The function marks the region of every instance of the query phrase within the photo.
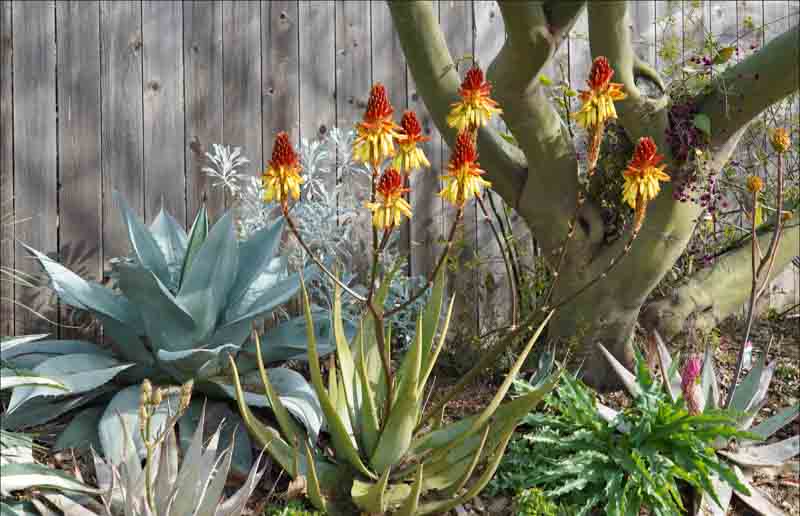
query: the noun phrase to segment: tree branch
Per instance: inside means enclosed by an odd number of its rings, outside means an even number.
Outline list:
[[[448,126],[446,120],[451,104],[457,101],[460,79],[439,24],[431,1],[389,1],[388,5],[408,64],[418,89],[440,133],[450,146],[454,144],[456,132]],[[495,130],[483,127],[478,133],[478,146],[481,162],[494,189],[508,202],[513,205],[517,204],[527,177],[525,158],[520,150],[503,140]]]
[[[712,92],[696,99],[701,112],[710,117],[712,132],[712,144],[719,144],[747,124],[765,109],[800,88],[800,27],[796,26],[771,41],[758,51],[718,76],[711,84]]]
[[[547,97],[537,77],[552,57],[577,18],[583,6],[583,2],[556,3],[512,2],[499,2],[507,34],[506,41],[489,69],[488,75],[495,87],[495,96],[504,110],[503,118],[528,159],[529,175],[522,192],[521,201],[514,206],[531,227],[538,241],[546,251],[554,251],[560,246],[568,230],[568,223],[575,213],[578,189],[576,152],[567,129],[558,112]],[[602,237],[602,222],[598,212],[586,204],[581,213],[583,234],[576,235],[576,241]]]
[[[699,271],[692,276],[686,284],[677,289],[670,297],[657,300],[647,306],[642,315],[642,324],[648,329],[656,329],[665,337],[671,339],[685,329],[685,322],[692,317],[697,329],[710,329],[740,308],[747,301],[750,291],[752,273],[751,268],[751,251],[749,242],[719,257],[713,266]],[[800,248],[800,223],[784,229],[781,242],[776,251],[775,264],[768,281],[771,282],[789,264]],[[769,244],[772,234],[771,230],[764,230],[758,238],[759,244],[763,249]]]

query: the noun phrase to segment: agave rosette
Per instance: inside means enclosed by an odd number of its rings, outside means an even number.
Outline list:
[[[232,213],[225,213],[211,228],[205,208],[200,210],[188,235],[176,220],[162,209],[149,229],[140,222],[120,196],[115,194],[128,234],[133,254],[116,265],[116,289],[87,281],[36,250],[26,247],[42,266],[61,302],[92,313],[102,324],[111,346],[103,347],[80,340],[48,340],[41,336],[13,339],[2,343],[1,357],[4,363],[52,378],[64,386],[66,390],[44,385],[16,387],[3,420],[6,428],[22,428],[41,424],[75,408],[84,408],[60,435],[57,448],[97,442],[113,462],[122,461],[118,412],[136,424],[138,400],[130,386],[147,377],[156,383],[171,384],[193,380],[197,391],[219,398],[232,398],[235,393],[226,376],[226,356],[234,354],[247,384],[255,381],[256,368],[254,342],[247,340],[254,320],[265,316],[295,295],[300,286],[300,274],[287,274],[285,258],[275,256],[283,229],[282,220],[258,231],[245,240],[237,240]],[[276,391],[290,412],[301,422],[310,435],[316,436],[322,424],[322,413],[311,386],[296,372],[283,368],[272,370]],[[305,358],[305,324],[292,319],[277,326],[262,339],[264,346],[261,350],[267,361]],[[314,335],[323,342],[331,340],[328,317],[314,315]],[[261,394],[247,392],[249,404],[268,407],[269,401]],[[246,432],[238,432],[241,448],[250,446]],[[249,464],[235,464],[237,471],[247,472]],[[331,343],[320,352],[333,350]]]
[[[800,415],[800,403],[777,410],[774,415],[753,427],[756,416],[767,403],[767,394],[778,361],[768,363],[764,352],[738,385],[732,386],[733,394],[727,407],[721,405],[719,380],[716,373],[711,348],[706,348],[699,380],[701,395],[697,401],[700,412],[726,410],[737,418],[737,429],[753,434],[753,440],[744,440],[734,443],[724,439],[718,440],[714,445],[719,455],[734,471],[738,479],[750,491],[749,495],[732,489],[729,484],[714,478],[713,484],[721,504],[717,504],[708,494],[704,493],[694,514],[703,515],[723,516],[727,513],[734,495],[757,512],[770,516],[782,516],[786,513],[775,505],[763,491],[752,483],[752,475],[758,468],[778,468],[795,456],[800,455],[800,435],[795,435],[780,441],[767,444],[760,443],[771,438]],[[662,377],[662,384],[670,399],[676,401],[682,396],[681,377],[677,367],[678,359],[673,360],[660,335],[654,331],[656,353]],[[602,345],[597,344],[628,392],[635,397],[641,393],[635,375],[612,356]],[[617,413],[610,408],[604,406],[597,408],[606,419],[613,420]]]
[[[253,437],[294,478],[304,476],[308,497],[317,508],[331,514],[382,514],[389,511],[402,515],[419,515],[443,513],[476,496],[490,480],[519,421],[554,387],[553,377],[533,392],[502,405],[502,400],[546,323],[542,324],[524,350],[490,404],[480,413],[446,426],[427,424],[429,414],[424,414],[425,388],[443,344],[453,307],[452,299],[440,325],[440,314],[443,307],[444,275],[441,271],[435,281],[429,301],[417,320],[416,333],[394,376],[393,389],[389,389],[383,371],[373,318],[367,313],[356,336],[348,342],[343,330],[340,291],[335,296],[333,320],[338,365],[331,363],[326,382],[323,378],[313,331],[309,331],[309,363],[312,383],[323,410],[330,439],[326,447],[319,447],[291,418],[275,392],[272,374],[261,365],[260,369],[265,391],[273,406],[278,428],[266,425],[253,415],[241,394],[233,361],[240,411]],[[382,307],[392,276],[388,273],[374,297],[376,307]],[[303,289],[308,328],[312,322],[308,296]],[[423,502],[420,497],[426,493],[429,501]],[[388,392],[393,392],[393,400],[387,400]]]

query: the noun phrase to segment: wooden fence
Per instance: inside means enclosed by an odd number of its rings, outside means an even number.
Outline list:
[[[107,259],[127,253],[126,239],[109,194],[118,189],[137,212],[150,221],[163,204],[177,219],[189,222],[205,195],[213,215],[222,212],[227,201],[199,170],[205,164],[204,151],[213,141],[243,146],[256,175],[268,158],[274,133],[286,129],[294,140],[314,137],[332,127],[350,127],[361,116],[371,83],[381,81],[387,86],[397,113],[406,108],[417,110],[431,139],[425,149],[436,171],[446,162],[448,151],[431,122],[409,74],[386,5],[381,1],[80,1],[3,1],[0,5],[0,193],[5,217],[14,217],[15,224],[2,223],[0,266],[31,272],[38,270],[14,238],[53,255],[84,275],[100,277]],[[659,65],[659,46],[677,44],[680,53],[686,41],[710,31],[731,42],[751,31],[749,25],[768,24],[761,43],[797,23],[798,1],[647,1],[632,2],[634,41],[641,56]],[[465,225],[463,261],[478,264],[458,274],[463,290],[459,312],[478,329],[507,312],[504,270],[489,230],[473,210]],[[486,66],[504,41],[503,21],[494,1],[439,1],[439,19],[453,56],[472,54]],[[411,250],[411,273],[420,274],[430,270],[450,215],[435,195],[438,190],[438,172],[415,175],[412,198],[415,216],[404,242]],[[16,303],[32,301],[30,289],[12,285],[5,277],[0,285],[0,335],[56,330]],[[585,13],[546,73],[577,86],[584,82],[590,61]],[[34,302],[34,306],[53,321],[64,317],[59,311]],[[531,253],[530,236],[514,221],[515,233]],[[670,15],[676,20],[665,33],[655,21]],[[681,10],[693,7],[694,17],[682,16]]]

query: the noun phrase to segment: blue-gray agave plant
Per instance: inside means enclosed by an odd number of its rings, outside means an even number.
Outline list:
[[[116,195],[128,233],[133,255],[117,264],[117,289],[89,282],[37,251],[27,248],[43,267],[51,286],[64,304],[93,313],[111,341],[109,348],[74,340],[42,340],[44,336],[3,341],[1,358],[11,366],[25,368],[58,381],[68,389],[66,393],[47,386],[15,388],[2,424],[7,428],[21,428],[44,423],[69,410],[84,407],[59,437],[58,447],[96,443],[114,463],[122,459],[121,419],[136,428],[138,397],[136,384],[146,377],[157,383],[182,383],[193,379],[197,391],[216,397],[234,396],[225,376],[227,355],[235,355],[239,368],[258,374],[252,341],[247,340],[254,320],[265,316],[291,298],[299,289],[299,274],[287,274],[285,260],[275,256],[282,233],[282,221],[260,229],[244,240],[237,240],[231,213],[225,214],[210,229],[205,207],[198,213],[189,234],[163,209],[148,230],[135,216],[121,197]],[[299,373],[283,368],[274,368],[276,388],[290,412],[315,436],[322,425],[321,410],[313,390]],[[306,358],[305,320],[291,320],[280,324],[261,339],[265,361]],[[316,332],[328,343],[329,318],[318,313]],[[248,404],[268,407],[265,395],[248,392]],[[237,449],[250,449],[247,433],[239,431]],[[247,472],[249,464],[243,463],[233,469]]]
[[[767,401],[767,393],[778,362],[766,363],[766,351],[739,384],[729,387],[734,390],[730,403],[726,406],[720,405],[720,387],[714,365],[711,349],[706,348],[699,380],[699,393],[688,391],[688,396],[697,395],[694,403],[699,411],[724,409],[732,411],[738,418],[738,429],[752,433],[767,441],[781,429],[793,421],[800,413],[800,403],[778,410],[773,416],[753,427],[756,416]],[[751,482],[753,473],[756,469],[778,467],[800,453],[800,434],[783,440],[767,444],[758,444],[754,441],[736,442],[721,439],[714,445],[720,457],[729,464],[739,479],[750,491],[750,495],[732,490],[730,485],[715,478],[712,482],[722,505],[717,505],[707,493],[702,495],[694,515],[726,516],[733,494],[760,514],[770,516],[784,516],[785,512],[778,508],[763,491]],[[662,384],[673,402],[683,395],[681,375],[677,368],[678,360],[672,359],[660,335],[654,331],[656,354],[662,376]],[[640,391],[635,375],[614,358],[602,345],[598,345],[627,390],[633,397],[638,396]],[[617,415],[611,408],[598,404],[600,415],[612,421]]]

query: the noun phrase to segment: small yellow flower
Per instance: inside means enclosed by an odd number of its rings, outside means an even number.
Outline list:
[[[481,187],[490,187],[491,183],[481,177],[484,173],[477,161],[477,153],[471,134],[467,132],[462,132],[458,134],[454,150],[448,165],[448,174],[441,177],[444,182],[443,190],[438,194],[443,198],[455,206],[461,207],[469,199],[480,196]]]
[[[653,140],[647,136],[639,139],[632,158],[624,174],[623,200],[629,204],[635,210],[634,231],[639,231],[645,215],[647,204],[656,197],[660,190],[660,182],[670,181],[670,177],[663,171],[666,165],[657,165],[664,158],[657,153],[657,148]]]
[[[791,145],[791,141],[787,131],[783,128],[778,127],[771,131],[770,138],[770,142],[774,150],[779,153],[784,153],[788,151]]]
[[[580,98],[582,104],[581,109],[572,115],[580,126],[587,129],[599,126],[608,120],[618,118],[613,101],[625,99],[627,95],[622,90],[623,84],[609,82],[615,73],[604,56],[600,56],[594,60],[588,81],[589,90],[580,90]]]
[[[396,168],[401,172],[409,174],[416,169],[424,167],[429,168],[430,164],[422,149],[418,147],[418,143],[427,141],[431,138],[422,135],[422,129],[414,111],[406,111],[403,115],[401,122],[402,131],[398,137],[399,147],[399,151],[393,161],[392,166]]]
[[[389,168],[382,173],[376,189],[378,196],[377,202],[368,202],[364,205],[373,213],[373,224],[376,228],[391,229],[401,224],[403,217],[411,218],[412,214],[410,205],[402,196],[410,190],[404,187],[404,178],[395,168]]]
[[[762,191],[764,187],[764,183],[760,176],[752,175],[747,178],[746,182],[746,186],[749,192],[753,193],[757,193]]]
[[[496,101],[490,98],[491,85],[484,80],[483,71],[476,66],[467,71],[459,91],[462,100],[452,104],[447,120],[448,126],[456,128],[460,132],[467,130],[473,130],[485,125],[493,115],[503,113]]]
[[[363,120],[356,125],[357,137],[354,143],[353,153],[356,161],[376,165],[382,163],[385,159],[395,156],[394,141],[398,136],[399,126],[393,122],[391,118],[394,111],[389,101],[385,87],[380,83],[376,83],[372,88]]]
[[[290,142],[288,134],[281,131],[276,137],[269,166],[262,176],[262,184],[264,191],[264,201],[268,203],[274,201],[285,204],[290,196],[295,200],[299,199],[300,193],[300,186],[305,180],[299,175],[302,169],[297,156]]]

